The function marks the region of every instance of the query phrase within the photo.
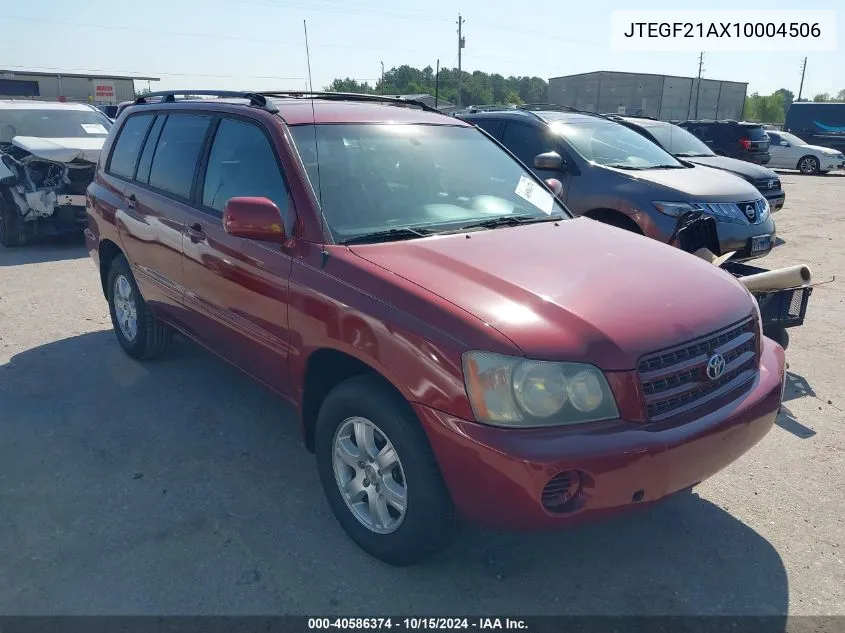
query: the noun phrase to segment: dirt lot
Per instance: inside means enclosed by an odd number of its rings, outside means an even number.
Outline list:
[[[372,560],[346,539],[324,502],[312,456],[302,448],[289,409],[270,393],[202,350],[180,343],[169,359],[141,365],[122,355],[114,338],[94,268],[80,245],[34,246],[0,253],[0,613],[241,614],[384,614],[462,612],[512,614],[845,614],[845,516],[842,491],[845,469],[845,228],[843,176],[807,177],[784,173],[788,204],[776,217],[781,244],[764,263],[768,266],[808,263],[819,280],[837,274],[842,280],[815,290],[805,327],[792,331],[787,410],[760,445],[726,471],[700,486],[692,497],[676,499],[641,515],[568,532],[527,536],[464,531],[446,553],[427,565],[397,570]]]

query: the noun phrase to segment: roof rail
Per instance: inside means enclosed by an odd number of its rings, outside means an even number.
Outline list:
[[[135,99],[134,104],[143,104],[148,103],[147,98],[160,98],[160,103],[166,103],[175,102],[177,94],[187,98],[205,96],[212,96],[222,98],[241,98],[249,100],[251,106],[258,107],[273,113],[278,112],[277,108],[267,100],[265,96],[259,93],[251,92],[220,90],[171,90],[167,91],[159,91],[144,94]]]
[[[279,91],[262,91],[256,94],[263,97],[297,98],[308,99],[320,99],[342,101],[352,101],[382,103],[404,106],[408,105],[418,107],[426,111],[442,114],[442,112],[420,100],[403,98],[396,96],[378,95],[358,93],[320,91],[294,91],[283,90]]]
[[[579,112],[583,112],[576,108],[559,104],[545,103],[527,103],[516,106],[519,109],[530,111],[540,111],[544,110],[549,111],[558,111]]]
[[[506,111],[517,109],[516,106],[510,105],[501,105],[491,104],[489,105],[471,105],[457,111],[456,114],[466,114],[487,112]]]

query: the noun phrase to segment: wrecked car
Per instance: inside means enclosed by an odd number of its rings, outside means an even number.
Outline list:
[[[101,148],[111,126],[111,121],[98,110],[85,104],[75,104],[12,100],[0,102],[0,242],[5,246],[20,246],[37,235],[53,235],[82,230],[86,224],[85,201],[86,189],[93,179]]]

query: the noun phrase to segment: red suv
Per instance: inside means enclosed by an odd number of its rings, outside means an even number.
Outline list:
[[[444,544],[457,515],[486,525],[521,529],[560,526],[646,504],[690,488],[734,461],[768,433],[780,407],[784,375],[784,350],[761,334],[757,302],[732,276],[693,255],[589,219],[574,219],[553,195],[559,183],[544,183],[475,127],[412,102],[358,95],[217,93],[218,99],[176,99],[166,92],[158,102],[133,104],[120,115],[106,142],[88,198],[87,248],[98,267],[118,342],[135,359],[163,353],[175,330],[209,348],[294,404],[331,508],[350,537],[369,553],[393,564],[409,564]]]

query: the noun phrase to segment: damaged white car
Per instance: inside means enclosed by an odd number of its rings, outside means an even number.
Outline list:
[[[13,100],[0,102],[0,242],[5,246],[20,246],[36,235],[55,235],[83,229],[86,224],[85,197],[88,185],[92,182],[100,152],[112,122],[97,109],[85,104],[74,104]]]

